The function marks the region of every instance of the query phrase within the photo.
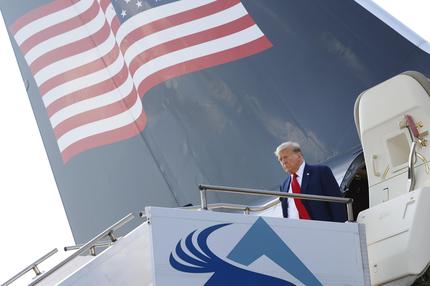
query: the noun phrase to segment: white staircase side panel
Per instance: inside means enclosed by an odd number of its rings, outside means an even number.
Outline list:
[[[56,285],[66,277],[68,277],[70,274],[75,272],[75,271],[94,259],[95,259],[95,257],[90,255],[81,255],[83,256],[78,256],[53,273],[43,280],[36,285],[41,286],[47,286]]]
[[[430,216],[430,188],[426,187],[402,195],[361,212],[358,217],[357,221],[364,224],[366,228],[370,272],[372,285],[381,285],[387,283],[387,285],[409,285],[425,271],[430,261],[430,225],[427,220]]]
[[[100,285],[125,285],[130,286],[135,285],[144,286],[148,286],[152,285],[152,255],[150,243],[149,227],[146,222],[135,229],[124,237],[119,239],[116,243],[101,253],[93,260],[82,267],[58,284],[62,286],[71,285],[75,286]]]
[[[295,220],[281,218],[222,213],[209,211],[194,212],[186,210],[158,208],[152,207],[144,210],[150,221],[154,258],[154,277],[156,286],[175,285],[275,285],[268,282],[257,284],[241,280],[247,278],[235,278],[237,271],[225,270],[236,267],[250,275],[265,275],[274,279],[279,279],[298,285],[328,285],[332,286],[349,285],[370,285],[364,227],[356,223],[342,223]],[[185,265],[181,271],[173,265]],[[312,275],[317,280],[311,280]]]
[[[152,207],[144,209],[149,221],[141,225],[62,281],[59,285],[134,285],[153,286],[232,285],[295,285],[366,286],[370,284],[364,226],[356,223],[340,223],[317,221],[308,221],[250,215]]]

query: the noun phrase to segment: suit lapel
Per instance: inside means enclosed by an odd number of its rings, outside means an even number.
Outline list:
[[[300,188],[301,193],[305,194],[309,194],[309,192],[308,187],[311,174],[309,166],[306,163],[305,165],[303,175],[301,183],[301,187]]]
[[[291,175],[289,174],[287,179],[286,182],[284,192],[287,192],[288,194],[289,190],[291,181]]]

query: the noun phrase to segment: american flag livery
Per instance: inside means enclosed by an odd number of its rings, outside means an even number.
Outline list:
[[[148,1],[138,0],[57,0],[31,11],[17,20],[10,28],[33,74],[56,137],[64,163],[85,150],[133,137],[145,128],[146,118],[140,98],[152,87],[171,78],[252,55],[271,47],[271,43],[262,33],[239,0],[183,0],[179,1],[159,0]]]

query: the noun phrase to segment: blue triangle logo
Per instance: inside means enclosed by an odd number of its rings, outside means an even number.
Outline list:
[[[241,264],[248,266],[259,258],[264,255],[270,259],[296,278],[296,279],[308,286],[322,286],[322,284],[315,276],[275,232],[260,216],[257,220],[228,255],[229,259]]]

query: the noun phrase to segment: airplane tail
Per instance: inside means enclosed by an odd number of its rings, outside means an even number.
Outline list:
[[[1,9],[42,138],[76,242],[83,242],[131,211],[138,212],[148,205],[174,207],[198,203],[198,184],[202,183],[276,190],[285,175],[273,155],[274,148],[282,141],[292,140],[300,143],[308,163],[329,163],[340,182],[345,172],[344,167],[361,147],[355,130],[352,112],[355,100],[359,93],[395,74],[412,69],[426,73],[430,72],[429,55],[388,26],[356,2],[330,0],[319,3],[309,0],[229,1],[138,1],[141,6],[125,2],[101,0],[66,1],[60,0],[11,1],[0,2]],[[209,197],[211,202],[238,202],[251,205],[261,203],[260,199],[217,194]]]

